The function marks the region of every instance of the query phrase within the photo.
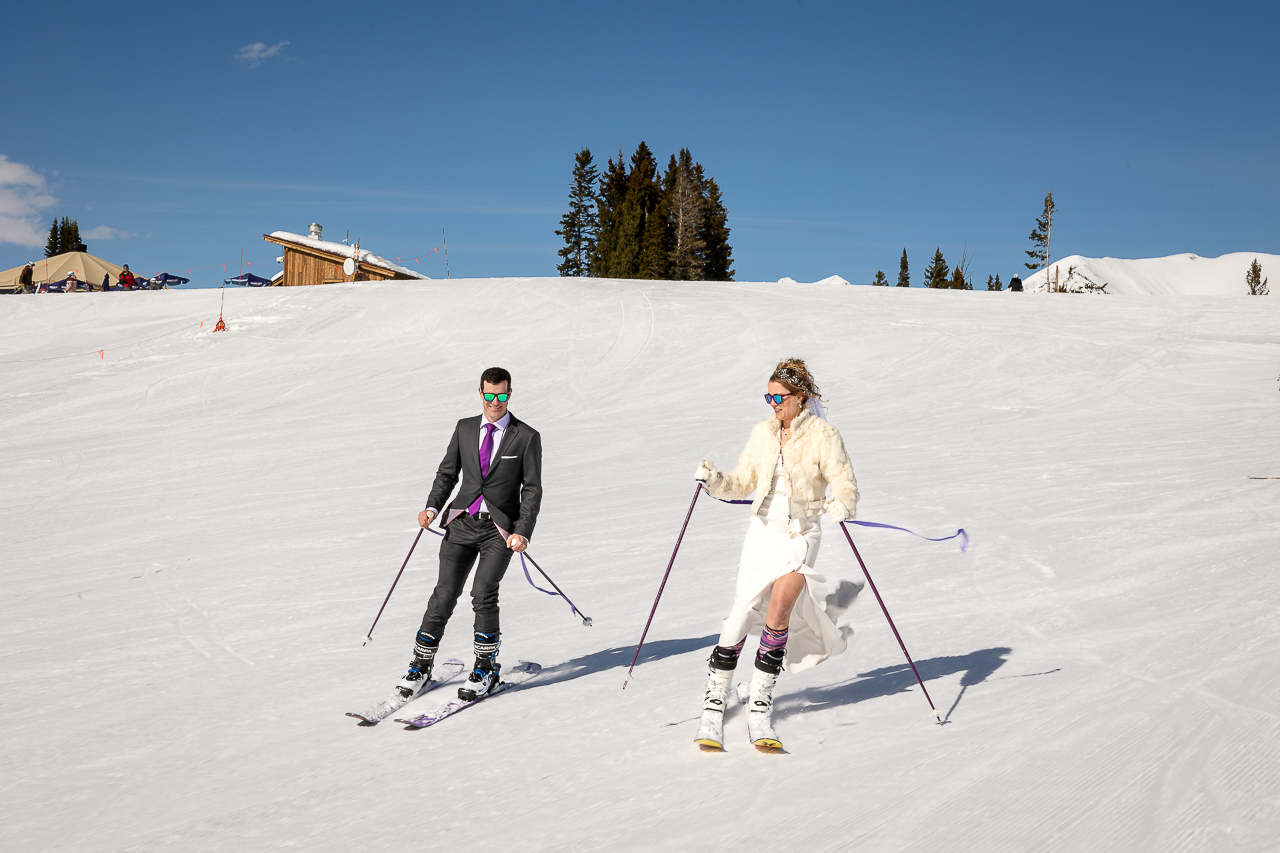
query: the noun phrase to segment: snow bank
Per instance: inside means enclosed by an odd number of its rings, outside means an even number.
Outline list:
[[[821,285],[850,285],[847,280],[837,275],[833,275],[812,283],[814,284]],[[784,277],[778,280],[778,284],[790,285],[799,284],[796,280],[790,277]]]
[[[394,263],[367,250],[360,250],[358,257],[355,246],[317,239],[289,232],[277,231],[271,233],[271,237],[285,240],[344,257],[351,257],[360,263],[379,267],[422,280],[429,280],[427,276]]]
[[[1235,296],[1248,294],[1244,276],[1255,257],[1263,269],[1263,276],[1280,283],[1280,255],[1261,253],[1237,252],[1211,259],[1187,253],[1158,258],[1136,259],[1094,258],[1072,255],[1053,262],[1049,270],[1057,269],[1059,281],[1065,281],[1072,266],[1076,267],[1077,273],[1098,284],[1107,283],[1106,293],[1112,294],[1146,296],[1155,295]],[[1024,288],[1027,292],[1043,289],[1047,273],[1042,270],[1024,279]],[[1272,293],[1278,293],[1273,284]]]

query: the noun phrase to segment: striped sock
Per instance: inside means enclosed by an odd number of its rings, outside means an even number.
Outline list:
[[[788,635],[788,629],[775,630],[770,628],[766,625],[762,633],[756,659],[757,667],[775,673],[779,672],[785,657],[785,651]]]

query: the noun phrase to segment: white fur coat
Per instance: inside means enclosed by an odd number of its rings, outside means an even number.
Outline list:
[[[791,491],[790,519],[797,520],[821,513],[828,484],[834,497],[847,507],[849,518],[854,518],[859,495],[851,463],[838,429],[827,421],[812,416],[805,410],[792,421],[792,437],[781,451]],[[706,489],[713,497],[729,500],[740,500],[753,495],[752,511],[757,512],[772,482],[780,448],[779,441],[780,421],[769,416],[755,425],[734,469],[726,473],[717,472],[707,480]]]

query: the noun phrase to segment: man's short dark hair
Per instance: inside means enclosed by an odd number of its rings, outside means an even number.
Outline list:
[[[506,381],[508,390],[512,389],[511,380],[511,376],[508,371],[500,367],[492,367],[487,369],[482,373],[480,383],[480,388],[486,383],[496,386]]]

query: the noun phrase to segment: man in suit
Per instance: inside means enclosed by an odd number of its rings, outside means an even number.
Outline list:
[[[499,682],[500,666],[496,661],[500,643],[498,587],[514,553],[525,551],[542,502],[540,433],[508,412],[512,380],[507,370],[495,367],[483,371],[480,384],[482,415],[458,421],[424,509],[417,518],[421,527],[428,527],[461,478],[461,486],[442,516],[445,538],[441,543],[439,576],[418,633],[409,671],[398,687],[406,696],[419,692],[429,679],[442,634],[472,569],[478,563],[472,589],[475,665],[458,696],[470,700],[489,692]]]

